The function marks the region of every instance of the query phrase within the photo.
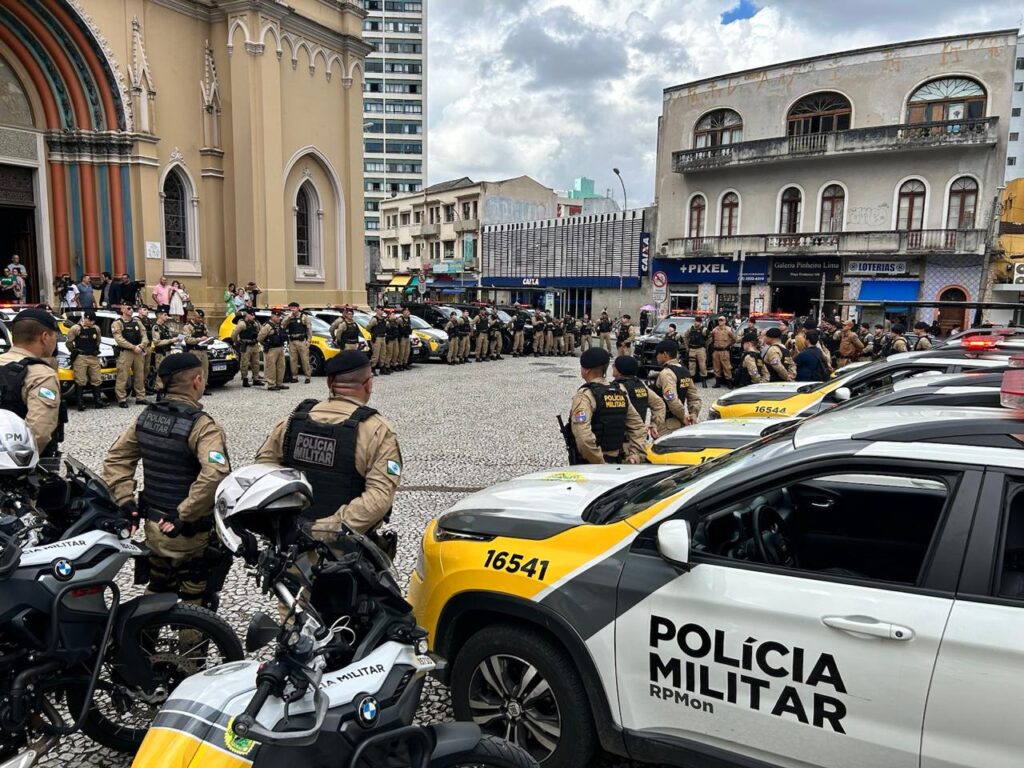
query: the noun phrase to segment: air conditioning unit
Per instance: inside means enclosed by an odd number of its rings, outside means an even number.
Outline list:
[[[1014,263],[1013,268],[1013,284],[1020,285],[1024,285],[1024,261]]]
[[[659,249],[659,254],[662,256],[667,256],[669,252],[668,246],[666,245],[661,245]]]

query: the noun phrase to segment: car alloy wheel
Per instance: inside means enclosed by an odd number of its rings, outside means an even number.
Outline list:
[[[468,705],[474,721],[484,732],[500,737],[526,750],[538,761],[543,761],[557,748],[562,729],[562,720],[558,703],[550,686],[535,666],[516,656],[504,654],[487,656],[475,669],[470,680]]]

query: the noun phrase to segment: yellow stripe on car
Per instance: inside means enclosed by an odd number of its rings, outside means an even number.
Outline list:
[[[778,418],[795,416],[824,399],[829,393],[843,385],[845,379],[835,379],[813,392],[807,393],[795,393],[784,399],[766,399],[753,402],[732,403],[717,401],[711,406],[711,410],[723,419],[756,418]],[[742,388],[736,392],[743,392]]]

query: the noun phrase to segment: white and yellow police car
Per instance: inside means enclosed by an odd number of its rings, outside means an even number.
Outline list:
[[[446,658],[455,714],[528,749],[547,768],[587,767],[597,747],[619,755],[671,765],[848,768],[1017,768],[1024,753],[1024,730],[1014,727],[1024,661],[1024,424],[1015,414],[994,409],[949,409],[915,406],[831,412],[694,467],[670,469],[654,466],[600,466],[535,473],[467,497],[427,526],[409,597],[436,650]],[[1024,370],[1007,372],[1003,387],[1019,408],[1024,404]]]

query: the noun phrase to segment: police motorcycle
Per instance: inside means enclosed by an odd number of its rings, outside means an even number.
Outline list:
[[[329,548],[300,528],[301,513],[312,501],[312,489],[302,472],[274,465],[255,465],[234,471],[218,487],[215,515],[218,532],[225,545],[253,566],[259,589],[281,601],[282,621],[257,612],[246,631],[246,651],[253,653],[272,647],[269,660],[232,663],[191,676],[174,690],[136,757],[133,768],[275,767],[337,768],[537,768],[533,758],[516,746],[482,733],[476,724],[413,725],[426,676],[442,662],[427,654],[425,631],[418,627],[399,588],[390,562],[368,538],[346,530]],[[257,545],[257,536],[267,542],[261,551]]]
[[[153,716],[178,682],[208,665],[242,658],[241,645],[228,625],[211,612],[178,603],[175,595],[147,595],[124,600],[116,578],[128,561],[147,554],[130,541],[131,522],[99,477],[74,460],[66,460],[66,478],[43,469],[27,424],[14,414],[0,410],[0,768],[30,768],[64,736],[81,731],[106,747],[130,753],[138,748]]]

